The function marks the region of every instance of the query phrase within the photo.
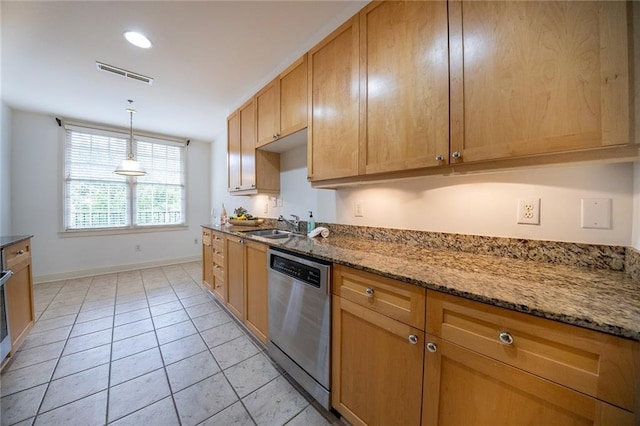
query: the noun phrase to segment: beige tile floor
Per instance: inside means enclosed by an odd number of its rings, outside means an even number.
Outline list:
[[[200,286],[201,263],[195,262],[35,285],[36,324],[21,349],[3,372],[0,381],[1,409],[1,425],[255,425],[326,425],[337,422],[335,418],[312,403],[304,392],[299,392],[265,354],[264,348],[250,337]]]

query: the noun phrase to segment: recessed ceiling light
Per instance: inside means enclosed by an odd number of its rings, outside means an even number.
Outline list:
[[[132,44],[138,47],[146,49],[150,48],[152,45],[150,40],[145,36],[137,32],[130,31],[124,33],[124,37]]]

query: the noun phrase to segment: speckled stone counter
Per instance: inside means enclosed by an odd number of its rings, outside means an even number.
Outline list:
[[[20,235],[16,236],[0,236],[0,249],[2,249],[8,246],[28,239],[34,237],[31,235]]]
[[[516,259],[511,252],[506,256],[472,253],[448,247],[444,249],[434,248],[432,244],[415,244],[407,242],[394,242],[392,238],[384,240],[372,234],[344,236],[334,231],[328,238],[291,237],[283,240],[269,240],[259,237],[247,237],[280,248],[356,268],[427,288],[534,315],[640,341],[640,282],[622,270],[625,263],[625,248],[585,246],[586,251],[598,251],[591,257],[600,258],[603,250],[613,268],[608,269],[582,256],[578,266],[568,265],[564,257],[557,262]],[[236,235],[249,230],[242,227],[210,227]],[[272,223],[265,223],[261,228],[274,227]],[[577,250],[572,246],[567,246],[568,252]],[[585,262],[591,266],[582,266]]]

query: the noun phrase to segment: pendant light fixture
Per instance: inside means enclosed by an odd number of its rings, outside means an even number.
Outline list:
[[[133,152],[133,138],[132,123],[133,115],[136,111],[130,107],[125,110],[130,113],[130,123],[129,146],[129,151],[127,159],[121,161],[114,172],[115,173],[120,175],[131,176],[142,176],[146,175],[146,172],[139,162],[134,159]],[[133,102],[133,100],[128,100],[130,106]]]

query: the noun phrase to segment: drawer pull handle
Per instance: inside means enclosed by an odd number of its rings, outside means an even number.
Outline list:
[[[437,351],[437,347],[436,343],[430,342],[426,345],[428,351],[432,353],[434,353]]]
[[[16,252],[17,255],[21,255],[25,253],[26,252],[22,249]]]
[[[374,289],[372,288],[366,288],[365,292],[367,297],[373,297],[374,293]]]
[[[410,334],[412,335],[409,335],[408,339],[410,343],[415,345],[416,344],[418,343],[418,337],[416,335]]]
[[[502,343],[508,345],[512,345],[514,341],[514,339],[510,333],[506,332],[502,332],[499,334],[499,338]]]

